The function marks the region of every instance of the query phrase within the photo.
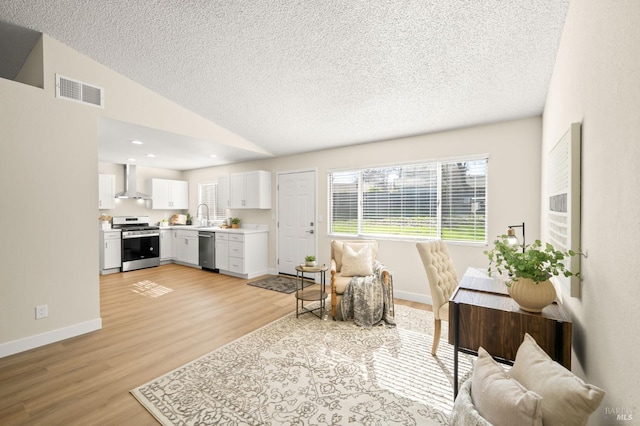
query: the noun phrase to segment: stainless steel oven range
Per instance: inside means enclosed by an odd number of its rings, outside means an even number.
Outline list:
[[[143,216],[117,216],[112,219],[112,228],[122,230],[122,260],[121,271],[127,271],[158,266],[160,265],[160,234],[159,227],[149,225],[149,217]]]

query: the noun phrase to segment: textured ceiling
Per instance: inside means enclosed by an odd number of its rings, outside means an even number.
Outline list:
[[[570,0],[474,1],[465,0],[309,1],[277,0],[208,1],[118,0],[103,1],[67,0],[30,1],[4,0],[0,3],[0,20],[48,34],[63,43],[277,155],[282,155],[393,138],[537,115],[541,114]]]

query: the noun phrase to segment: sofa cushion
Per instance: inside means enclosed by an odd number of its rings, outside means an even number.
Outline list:
[[[336,291],[336,294],[341,295],[343,294],[352,277],[345,277],[340,274],[341,273],[337,273],[334,277],[334,283]]]
[[[478,356],[472,376],[471,396],[477,410],[482,417],[496,426],[503,425],[542,425],[542,397],[536,393],[529,390],[511,378],[483,347],[479,347]]]
[[[343,253],[341,275],[346,277],[361,276],[373,275],[373,269],[372,248],[370,244],[360,245],[353,245],[349,243],[345,243],[343,246]]]
[[[373,260],[377,260],[378,245],[377,241],[373,240],[351,241],[333,240],[331,244],[332,254],[336,264],[336,269],[339,273],[342,268],[343,251],[343,247],[345,243],[349,244],[357,251],[361,247],[368,244],[372,245],[372,256]]]
[[[451,426],[493,426],[489,422],[480,415],[475,406],[471,397],[472,380],[467,380],[461,387],[457,396],[454,402],[454,406],[449,419]]]
[[[554,426],[585,425],[590,414],[600,405],[605,393],[601,388],[587,384],[560,364],[552,360],[530,335],[526,334],[524,339],[517,352],[514,365],[508,374],[527,388],[541,395],[545,399],[542,408],[543,422],[545,426]]]

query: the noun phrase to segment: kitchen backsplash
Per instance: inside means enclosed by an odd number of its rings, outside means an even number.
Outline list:
[[[147,208],[148,201],[131,199],[115,199],[116,205],[115,209],[107,210],[102,209],[98,211],[98,217],[102,214],[113,216],[148,216],[151,224],[157,224],[164,219],[169,220],[173,214],[181,214],[194,213],[187,210],[170,210],[164,211]]]

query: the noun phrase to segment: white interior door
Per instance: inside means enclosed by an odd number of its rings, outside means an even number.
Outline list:
[[[278,175],[278,273],[296,275],[295,267],[303,262],[306,255],[315,255],[316,241],[315,205],[316,195],[316,185],[315,171],[305,171],[301,172],[282,173]]]

